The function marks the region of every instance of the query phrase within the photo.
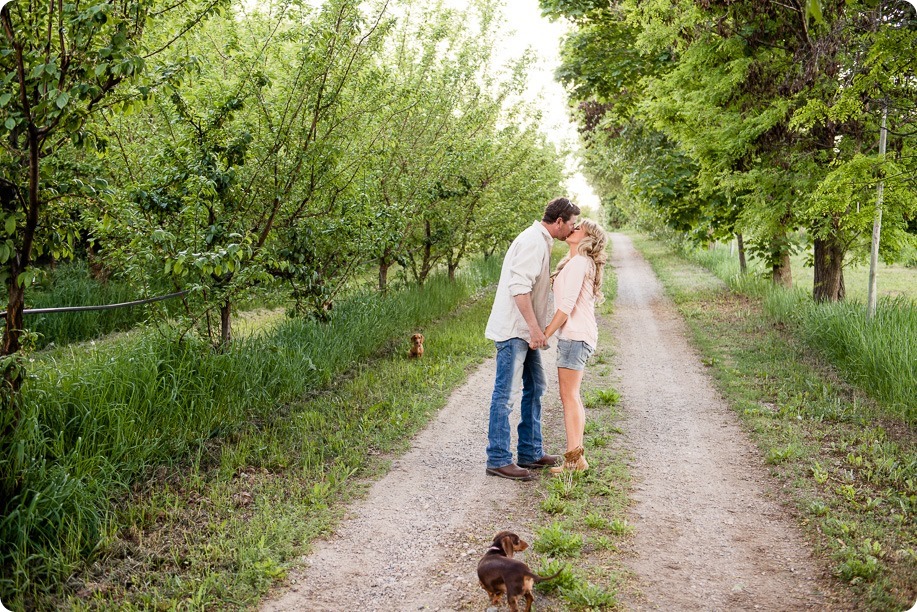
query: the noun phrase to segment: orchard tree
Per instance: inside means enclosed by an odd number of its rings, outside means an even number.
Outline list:
[[[549,201],[559,190],[562,162],[555,149],[546,144],[534,124],[540,117],[526,100],[525,76],[531,65],[531,55],[524,53],[499,71],[491,61],[475,64],[472,85],[466,85],[464,93],[453,106],[444,154],[437,168],[437,180],[429,191],[429,202],[424,206],[407,251],[412,273],[422,283],[436,264],[445,263],[449,277],[454,278],[459,265],[470,252],[484,246],[479,238],[491,229],[482,222],[481,211],[501,186],[508,183],[517,188],[516,205],[528,208],[528,202]],[[556,177],[547,197],[537,186],[541,178]],[[485,56],[481,50],[471,47],[471,56]]]
[[[868,252],[876,208],[877,186],[882,181],[885,195],[881,252],[890,262],[904,245],[915,241],[907,231],[908,223],[917,216],[917,187],[913,180],[915,166],[913,158],[903,152],[915,142],[915,101],[917,97],[916,64],[911,50],[917,41],[917,11],[903,2],[868,1],[836,5],[823,3],[823,13],[811,31],[817,48],[833,50],[824,70],[831,78],[810,89],[792,118],[791,127],[812,143],[808,155],[801,155],[797,166],[813,170],[818,179],[808,193],[802,211],[814,244],[814,300],[829,301],[844,298],[843,264],[847,259],[862,260]],[[877,149],[883,113],[892,127],[888,134],[889,153],[882,157]]]
[[[132,238],[125,250],[125,259],[145,252],[148,262],[164,261],[164,272],[178,287],[192,289],[191,319],[206,318],[208,334],[213,338],[210,312],[219,310],[218,345],[225,346],[231,341],[231,311],[235,296],[254,285],[280,278],[292,282],[296,299],[315,297],[318,308],[330,298],[325,290],[333,277],[343,278],[354,264],[339,260],[348,253],[338,245],[314,239],[311,220],[319,220],[325,228],[336,223],[340,206],[356,175],[366,138],[363,119],[377,106],[372,92],[362,89],[383,30],[384,3],[368,21],[358,1],[334,0],[317,9],[283,4],[269,10],[215,20],[193,37],[162,68],[165,72],[191,54],[198,59],[162,84],[144,114],[126,121],[139,129],[152,125],[146,140],[138,140],[123,158],[136,182],[123,190],[134,206],[122,216]]]
[[[565,48],[565,62],[561,74],[586,103],[586,125],[592,134],[604,131],[606,148],[617,153],[618,172],[593,171],[639,204],[641,190],[672,195],[669,201],[650,197],[651,208],[662,209],[661,220],[699,236],[717,237],[731,231],[750,233],[751,251],[771,264],[774,281],[790,285],[789,256],[794,248],[791,234],[802,226],[812,241],[815,271],[814,296],[816,300],[838,300],[844,296],[843,265],[848,252],[868,231],[869,212],[864,213],[865,193],[874,188],[881,172],[888,176],[896,160],[892,155],[880,166],[864,159],[875,153],[879,91],[896,98],[899,109],[913,99],[913,67],[903,50],[913,42],[913,33],[902,16],[903,3],[869,2],[783,4],[750,2],[617,2],[605,6],[586,0],[542,1],[546,10],[574,16],[579,28]],[[654,173],[637,172],[639,156],[633,156],[635,136],[663,134],[651,156],[668,150],[688,157],[695,166],[696,187],[686,195],[674,189],[654,189]],[[896,236],[912,213],[905,204],[909,188],[900,181],[889,205]],[[876,178],[867,182],[864,167],[871,165]],[[588,63],[589,57],[604,57],[610,61]],[[591,158],[602,165],[601,149]],[[908,124],[905,112],[896,121]],[[635,51],[645,63],[633,62]],[[664,164],[652,163],[647,167],[656,170]],[[878,34],[886,25],[892,34]]]
[[[35,257],[52,251],[59,256],[68,256],[73,244],[72,229],[53,222],[70,200],[94,195],[106,187],[89,176],[69,176],[77,166],[69,159],[75,148],[95,146],[98,142],[88,128],[93,117],[103,112],[116,112],[130,91],[128,86],[142,83],[147,61],[220,6],[218,0],[212,2],[141,0],[114,2],[103,0],[70,3],[12,0],[0,10],[3,45],[0,54],[0,182],[4,242],[0,246],[1,275],[9,293],[1,350],[3,383],[10,399],[21,386],[23,371],[18,356],[25,328],[23,317],[25,293],[35,274]],[[169,36],[152,44],[146,30],[152,22],[170,25]],[[12,412],[4,428],[14,426],[17,419]]]
[[[359,217],[366,251],[377,264],[379,290],[386,291],[389,271],[396,263],[410,268],[410,258],[420,259],[417,278],[425,277],[435,262],[431,246],[434,239],[431,219],[440,213],[443,196],[467,192],[471,184],[463,184],[460,167],[470,148],[471,130],[483,128],[471,126],[463,117],[476,116],[490,101],[477,82],[491,55],[492,43],[486,34],[493,26],[493,7],[481,2],[467,9],[479,15],[480,32],[471,32],[467,25],[471,20],[455,9],[445,9],[438,4],[408,15],[394,34],[382,60],[394,84],[390,108],[382,116],[381,136],[375,142],[364,169],[367,208]]]

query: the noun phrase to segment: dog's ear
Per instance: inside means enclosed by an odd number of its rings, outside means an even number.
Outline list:
[[[513,534],[505,534],[501,539],[499,545],[502,549],[507,557],[512,558],[516,549],[514,540],[518,540],[518,537]]]
[[[419,342],[422,343],[424,342],[425,338],[423,334],[417,334],[418,336]]]

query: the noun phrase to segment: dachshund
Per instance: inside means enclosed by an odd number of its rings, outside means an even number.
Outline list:
[[[523,551],[528,547],[527,543],[514,533],[507,531],[501,531],[494,536],[493,543],[479,562],[477,570],[481,586],[489,594],[492,606],[498,606],[504,592],[511,612],[518,612],[519,597],[524,595],[526,602],[525,612],[530,612],[533,601],[532,587],[538,583],[556,578],[562,572],[563,568],[551,576],[543,577],[533,573],[526,564],[513,558],[515,552]]]
[[[424,352],[424,348],[423,343],[425,338],[421,333],[416,333],[411,336],[411,341],[412,345],[408,354],[409,358],[419,358],[423,356]]]

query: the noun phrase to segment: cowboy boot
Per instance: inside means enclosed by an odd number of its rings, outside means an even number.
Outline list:
[[[589,466],[584,456],[584,448],[581,446],[580,446],[564,454],[564,464],[560,466],[550,468],[551,473],[556,474],[573,471],[583,471],[587,470]]]

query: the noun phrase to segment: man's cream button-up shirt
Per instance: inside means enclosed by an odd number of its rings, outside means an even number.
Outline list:
[[[510,246],[504,259],[493,307],[485,332],[485,337],[495,341],[503,341],[513,338],[531,340],[530,331],[514,300],[514,296],[531,293],[533,307],[537,321],[542,329],[546,327],[548,320],[550,285],[550,258],[553,238],[541,222],[537,222],[519,234]]]

